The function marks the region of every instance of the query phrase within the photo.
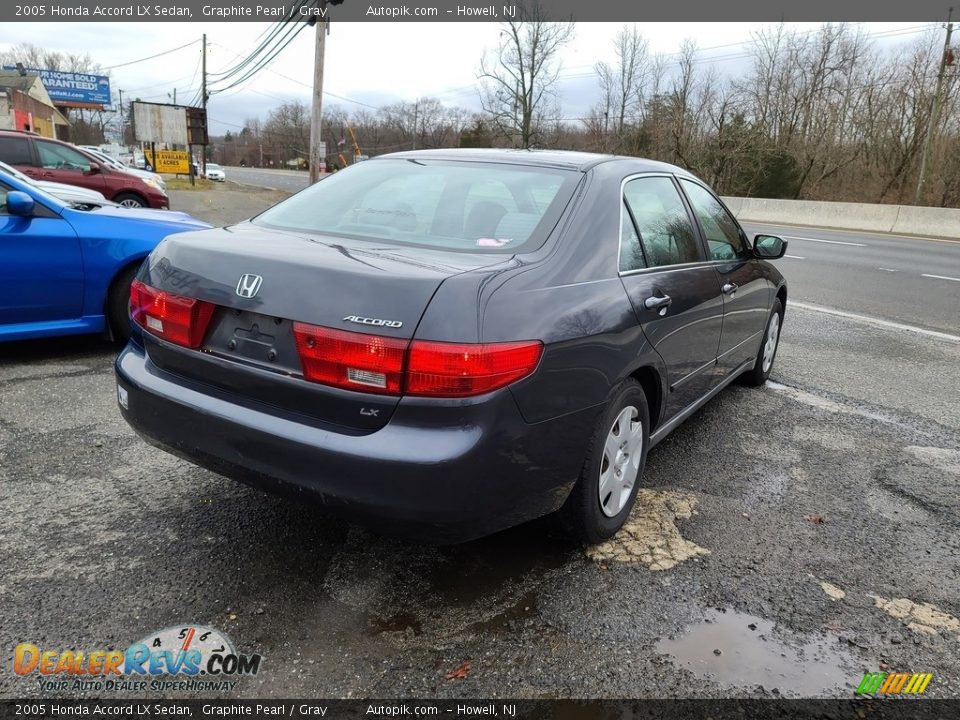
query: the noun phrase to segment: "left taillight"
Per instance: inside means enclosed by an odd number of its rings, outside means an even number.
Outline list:
[[[131,318],[141,327],[152,334],[178,345],[195,349],[201,345],[215,308],[213,304],[193,298],[184,297],[154,288],[138,280],[134,280],[131,286]]]

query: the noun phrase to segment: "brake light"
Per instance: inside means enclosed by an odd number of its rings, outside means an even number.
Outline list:
[[[411,395],[441,397],[462,397],[482,394],[505,386],[531,374],[539,363],[543,347],[540,341],[513,342],[486,344],[457,344],[414,340],[410,345],[406,383],[406,393]]]
[[[190,348],[198,348],[202,342],[215,308],[213,304],[196,299],[175,295],[152,287],[135,279],[131,285],[131,317],[137,324],[150,333],[176,344]]]
[[[408,395],[432,397],[463,397],[482,394],[505,386],[531,374],[539,363],[543,347],[540,341],[481,344],[461,344],[399,339],[332,329],[295,322],[294,332],[305,378],[311,381],[345,389],[389,395]]]
[[[406,340],[343,331],[295,322],[294,327],[295,340],[302,363],[305,379],[336,387],[380,394],[400,394],[401,390],[404,355],[408,344]]]

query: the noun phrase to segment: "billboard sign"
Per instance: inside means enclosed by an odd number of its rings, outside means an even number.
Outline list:
[[[106,76],[75,72],[70,72],[32,68],[24,68],[26,72],[39,75],[54,105],[71,106],[111,106],[110,78]],[[9,70],[18,69],[13,65],[3,65],[4,69]]]
[[[153,154],[150,149],[144,149],[144,155],[147,162],[152,168],[154,172],[160,173],[181,174],[189,174],[190,170],[189,163],[189,154],[185,151],[159,150],[156,153],[156,161],[154,161]]]
[[[135,139],[140,142],[148,142],[187,145],[188,141],[186,110],[185,106],[139,102],[133,102]]]

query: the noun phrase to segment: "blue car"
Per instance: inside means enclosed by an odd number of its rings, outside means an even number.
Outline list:
[[[108,332],[115,338],[124,339],[129,335],[128,304],[130,284],[141,262],[164,237],[175,233],[211,227],[185,213],[63,202],[41,190],[5,174],[0,174],[0,341],[12,341],[60,335]]]

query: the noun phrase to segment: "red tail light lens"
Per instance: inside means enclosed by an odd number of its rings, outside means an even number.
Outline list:
[[[489,344],[457,344],[414,340],[411,344],[406,382],[406,393],[411,395],[441,397],[462,397],[482,394],[505,386],[531,374],[539,363],[543,347],[540,341],[513,342]]]
[[[184,347],[197,348],[202,342],[215,308],[213,304],[191,298],[183,297],[153,288],[138,280],[134,280],[131,286],[131,315],[134,321],[144,329],[152,334]]]
[[[544,347],[540,341],[531,341],[484,344],[460,344],[424,341],[413,341],[338,330],[296,322],[294,326],[295,339],[306,379],[334,387],[387,395],[409,395],[433,397],[463,397],[482,394],[505,386],[531,374],[539,363]]]
[[[294,327],[295,340],[302,363],[305,378],[312,381],[341,388],[380,394],[401,394],[404,358],[408,341],[399,339],[343,331],[295,322]]]

